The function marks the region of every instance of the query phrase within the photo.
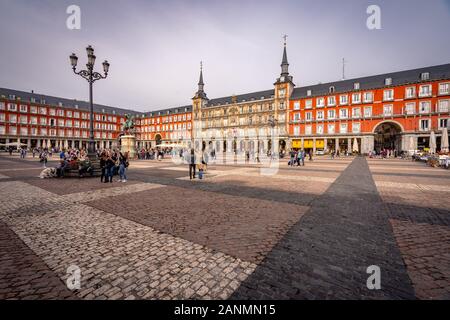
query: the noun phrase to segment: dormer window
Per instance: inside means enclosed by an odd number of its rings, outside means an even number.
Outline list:
[[[37,100],[33,97],[31,97],[30,101],[33,103],[37,102],[35,101]]]
[[[392,78],[386,78],[385,81],[385,86],[389,86],[392,85]]]
[[[311,96],[312,94],[312,90],[307,90],[307,96]]]
[[[354,90],[359,90],[360,88],[360,83],[354,83]]]
[[[41,101],[41,104],[45,104],[46,103],[45,99],[41,99],[40,103]]]
[[[420,77],[422,81],[426,81],[429,80],[430,76],[429,72],[423,72],[425,73],[421,73],[420,76]]]
[[[16,98],[16,96],[11,94],[10,96],[9,94],[9,99],[11,100],[15,100]]]
[[[58,102],[58,106],[61,107],[63,106],[63,103],[62,102]]]
[[[330,86],[329,89],[329,93],[334,93],[335,91],[335,87],[334,86]]]

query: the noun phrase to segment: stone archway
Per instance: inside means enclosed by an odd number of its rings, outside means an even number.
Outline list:
[[[397,150],[398,153],[401,149],[401,139],[402,127],[397,123],[388,121],[380,123],[375,127],[374,131],[375,135],[374,140],[374,148],[378,154],[383,149]]]
[[[161,143],[162,138],[160,134],[156,134],[155,137],[155,139],[156,145],[160,145]]]

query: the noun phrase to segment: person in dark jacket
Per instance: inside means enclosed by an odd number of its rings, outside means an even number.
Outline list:
[[[188,157],[189,163],[189,173],[190,179],[195,179],[196,177],[196,157],[194,149],[192,147],[191,151],[189,159]]]
[[[106,182],[107,176],[106,159],[106,152],[104,151],[100,154],[100,158],[101,176],[101,182]]]
[[[105,183],[109,182],[112,183],[113,173],[114,173],[115,163],[116,159],[115,159],[114,155],[108,154],[106,160],[106,173],[107,171]]]

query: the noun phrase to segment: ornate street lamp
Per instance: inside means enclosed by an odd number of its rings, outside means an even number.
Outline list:
[[[78,57],[73,52],[70,56],[70,62],[74,73],[80,76],[88,81],[89,85],[90,119],[90,133],[88,151],[88,155],[91,160],[96,159],[95,149],[94,132],[94,123],[93,100],[93,83],[98,80],[107,78],[108,73],[110,64],[106,60],[102,63],[103,67],[104,75],[94,71],[94,67],[96,59],[96,57],[94,54],[94,49],[89,45],[86,49],[88,59],[88,63],[86,65],[87,70],[76,71],[78,61]]]

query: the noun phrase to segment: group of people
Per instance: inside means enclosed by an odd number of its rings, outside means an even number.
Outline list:
[[[169,154],[172,150],[172,148],[162,148],[156,147],[158,148],[154,148],[146,149],[144,148],[140,150],[137,154],[139,160],[160,160],[164,159],[164,154]]]
[[[113,183],[113,175],[119,175],[119,178],[118,182],[127,182],[126,171],[129,165],[128,157],[128,153],[123,154],[123,153],[116,150],[103,150],[99,156],[100,160],[101,174],[101,182],[106,183]]]
[[[291,149],[290,154],[289,152],[290,158],[288,165],[293,166],[297,165],[298,166],[305,166],[305,159],[308,155],[310,161],[312,161],[312,154],[311,152],[307,153],[306,152],[304,149],[298,150]]]

